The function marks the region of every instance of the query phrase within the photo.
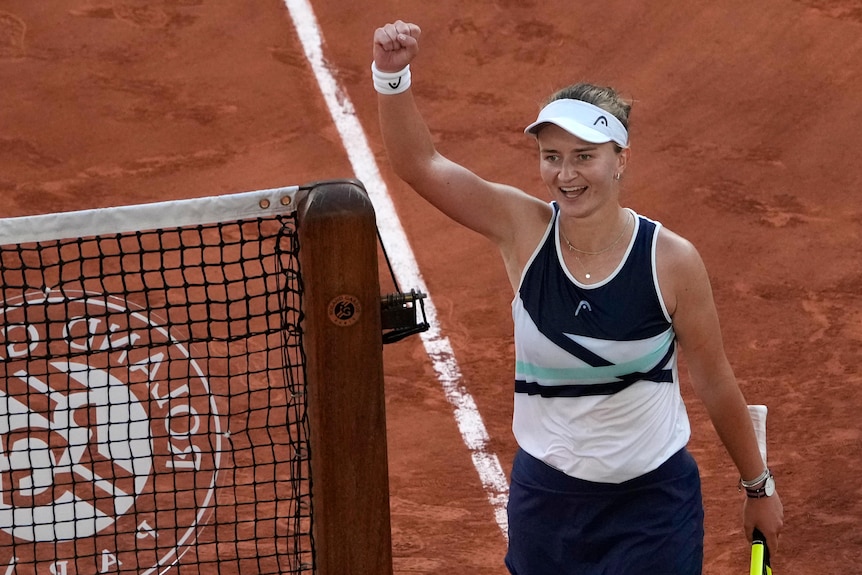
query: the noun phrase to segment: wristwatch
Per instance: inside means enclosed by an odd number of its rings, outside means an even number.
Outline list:
[[[757,499],[774,495],[775,491],[775,485],[774,476],[770,473],[760,487],[756,488],[750,488],[746,487],[745,489],[747,497]]]

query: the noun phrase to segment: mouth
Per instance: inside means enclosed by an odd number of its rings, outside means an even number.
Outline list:
[[[560,187],[559,190],[565,197],[569,199],[573,199],[578,197],[582,195],[588,188],[588,186],[571,186],[567,187]]]

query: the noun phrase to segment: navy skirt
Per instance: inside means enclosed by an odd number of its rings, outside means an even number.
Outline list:
[[[513,466],[508,507],[509,542],[506,564],[512,575],[698,575],[702,573],[703,553],[703,510],[699,472],[695,461],[686,449],[682,449],[656,470],[621,484],[596,483],[573,478],[518,450]]]

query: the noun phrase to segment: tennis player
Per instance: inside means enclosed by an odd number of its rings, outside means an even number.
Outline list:
[[[698,466],[686,448],[691,428],[680,392],[677,363],[678,349],[683,349],[694,389],[740,474],[744,485],[743,526],[749,539],[757,526],[775,551],[784,513],[772,476],[762,460],[745,401],[726,357],[710,285],[701,257],[691,243],[652,220],[620,205],[620,187],[629,163],[628,106],[613,89],[580,83],[556,92],[524,132],[538,143],[540,174],[550,199],[549,203],[509,186],[490,182],[438,153],[412,95],[410,66],[419,51],[420,28],[398,20],[374,32],[372,77],[378,96],[380,126],[391,166],[404,181],[450,218],[492,240],[499,248],[515,295],[512,306],[516,357],[513,429],[519,447],[511,474],[507,568],[515,575],[699,574],[703,564],[703,510]]]

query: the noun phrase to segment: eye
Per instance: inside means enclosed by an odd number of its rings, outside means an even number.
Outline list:
[[[582,153],[578,155],[578,160],[581,161],[587,161],[591,159],[593,155],[586,153]]]
[[[553,163],[558,161],[559,159],[559,155],[550,153],[548,154],[543,154],[542,159],[546,162]]]

